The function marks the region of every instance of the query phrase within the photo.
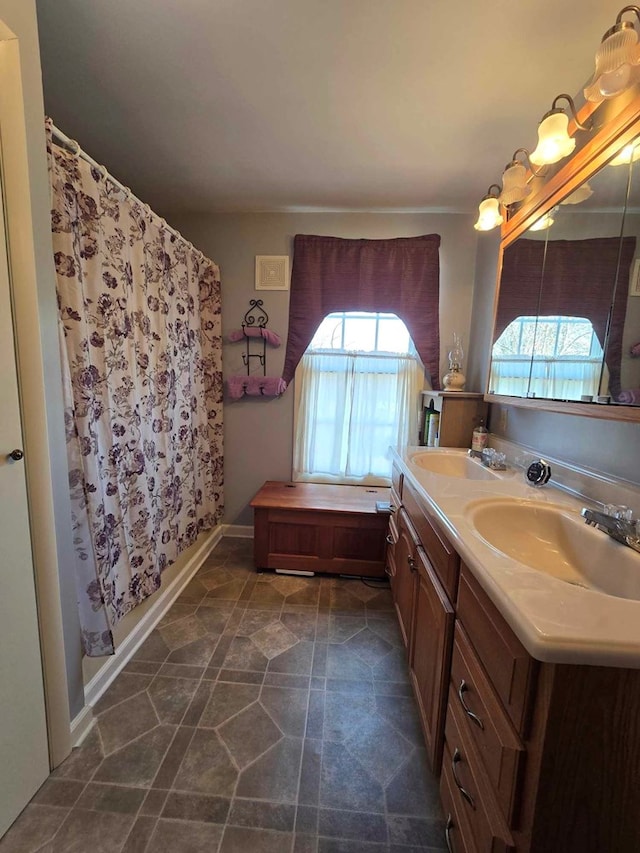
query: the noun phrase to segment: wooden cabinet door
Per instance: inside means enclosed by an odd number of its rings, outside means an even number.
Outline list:
[[[417,546],[410,522],[404,510],[400,509],[397,515],[398,519],[398,538],[394,550],[395,572],[391,579],[395,606],[404,643],[409,652],[411,643],[414,601],[417,572],[416,556]]]
[[[413,641],[410,658],[410,670],[426,743],[427,752],[434,773],[439,773],[444,739],[444,723],[449,682],[454,623],[454,611],[423,549],[417,548],[417,580],[414,616]]]

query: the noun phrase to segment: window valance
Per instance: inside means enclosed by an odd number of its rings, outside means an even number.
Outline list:
[[[615,395],[620,389],[620,377],[622,350],[622,331],[626,314],[629,274],[635,251],[635,237],[573,240],[534,240],[520,239],[507,248],[504,255],[494,337],[495,341],[508,325],[519,316],[553,316],[584,317],[590,320],[602,347],[606,346],[605,359],[610,375],[609,385]],[[606,340],[611,312],[611,336]],[[544,278],[541,289],[541,276],[544,269]]]
[[[404,321],[435,389],[439,388],[439,255],[440,235],[434,234],[415,237],[376,240],[368,239],[351,239],[311,235],[295,235],[290,301],[288,337],[283,377],[288,384],[292,379],[297,366],[319,325],[327,314],[338,311],[360,311],[394,313]]]

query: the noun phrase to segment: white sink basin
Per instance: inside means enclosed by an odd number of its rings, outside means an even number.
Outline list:
[[[499,478],[499,474],[484,466],[477,460],[469,457],[464,451],[427,450],[413,454],[409,460],[420,468],[431,473],[451,477],[475,480],[492,480]]]
[[[465,513],[467,520],[479,536],[494,549],[531,568],[572,584],[622,598],[640,600],[640,554],[612,539],[606,534],[585,524],[578,512],[562,506],[506,499],[487,499],[471,503]]]

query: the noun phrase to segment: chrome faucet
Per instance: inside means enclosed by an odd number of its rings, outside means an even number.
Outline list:
[[[640,553],[640,519],[633,519],[629,510],[625,514],[626,518],[590,509],[585,507],[581,510],[581,514],[588,526],[595,526],[616,540]]]

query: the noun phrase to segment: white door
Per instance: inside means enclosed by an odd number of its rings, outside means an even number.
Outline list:
[[[7,259],[5,222],[0,193],[0,836],[2,836],[49,774],[49,765],[42,665],[40,650],[33,563],[31,547],[24,460],[10,458],[13,451],[18,458],[23,450],[11,305],[10,277]]]

